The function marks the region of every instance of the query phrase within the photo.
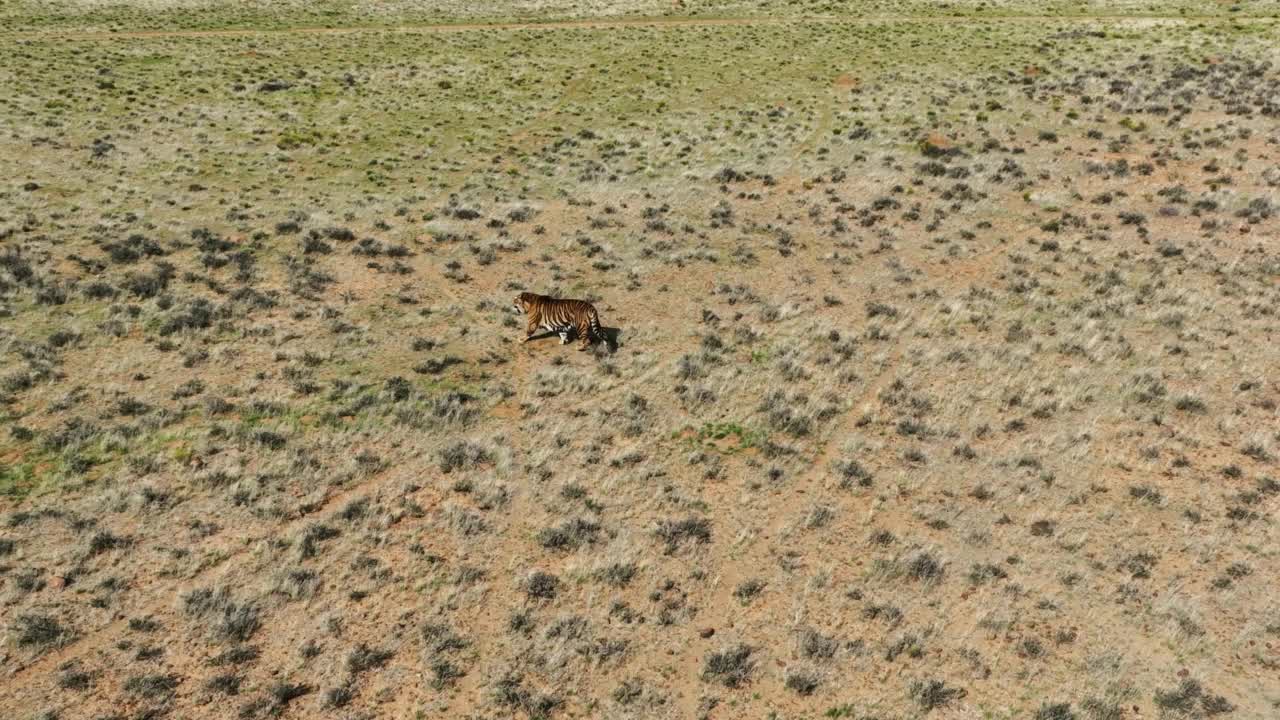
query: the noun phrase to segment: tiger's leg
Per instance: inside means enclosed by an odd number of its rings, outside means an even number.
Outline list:
[[[577,331],[580,341],[579,351],[585,351],[590,348],[593,336],[589,324],[589,320],[583,320],[578,323]]]
[[[561,345],[564,345],[568,343],[569,331],[567,328],[563,328],[558,331],[561,341]]]
[[[526,337],[521,342],[522,344],[528,342],[534,335],[538,328],[538,323],[534,317],[530,316],[527,321],[526,332]]]

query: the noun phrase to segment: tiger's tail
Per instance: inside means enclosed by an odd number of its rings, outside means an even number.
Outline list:
[[[604,339],[599,320],[597,311],[591,307],[589,315],[589,324],[592,335],[596,338],[602,340]]]

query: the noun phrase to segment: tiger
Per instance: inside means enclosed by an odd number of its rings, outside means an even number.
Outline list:
[[[589,349],[593,341],[604,338],[599,321],[598,313],[592,304],[584,300],[555,298],[523,291],[513,300],[514,312],[527,315],[526,337],[520,343],[527,343],[539,329],[557,333],[561,339],[561,345],[568,344],[570,333],[576,333],[580,341],[579,351],[585,351]]]

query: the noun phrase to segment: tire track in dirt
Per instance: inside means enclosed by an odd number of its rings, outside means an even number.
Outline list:
[[[809,25],[869,25],[883,23],[1010,23],[1167,22],[1179,24],[1222,21],[1276,22],[1280,16],[1251,16],[1236,18],[1216,15],[1180,16],[1146,15],[1089,15],[1067,16],[1003,15],[977,16],[959,15],[915,16],[903,15],[883,15],[863,17],[802,17],[788,18],[766,17],[677,18],[665,17],[645,18],[568,20],[539,22],[451,23],[405,25],[322,27],[302,27],[271,29],[240,28],[200,30],[146,30],[117,32],[46,30],[0,33],[0,37],[22,40],[56,39],[77,41],[170,38],[248,37],[270,35],[315,35],[369,33],[437,33],[518,30],[547,30],[570,29],[602,30],[636,28],[675,29],[690,27]]]

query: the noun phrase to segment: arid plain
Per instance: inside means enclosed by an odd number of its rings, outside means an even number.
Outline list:
[[[253,2],[16,0],[0,13],[0,599],[0,715],[17,718],[758,718],[1115,720],[1274,717],[1280,713],[1280,536],[1280,24],[1272,2],[918,2]],[[526,344],[510,301],[523,290],[593,301],[611,338],[585,354],[551,337]]]

